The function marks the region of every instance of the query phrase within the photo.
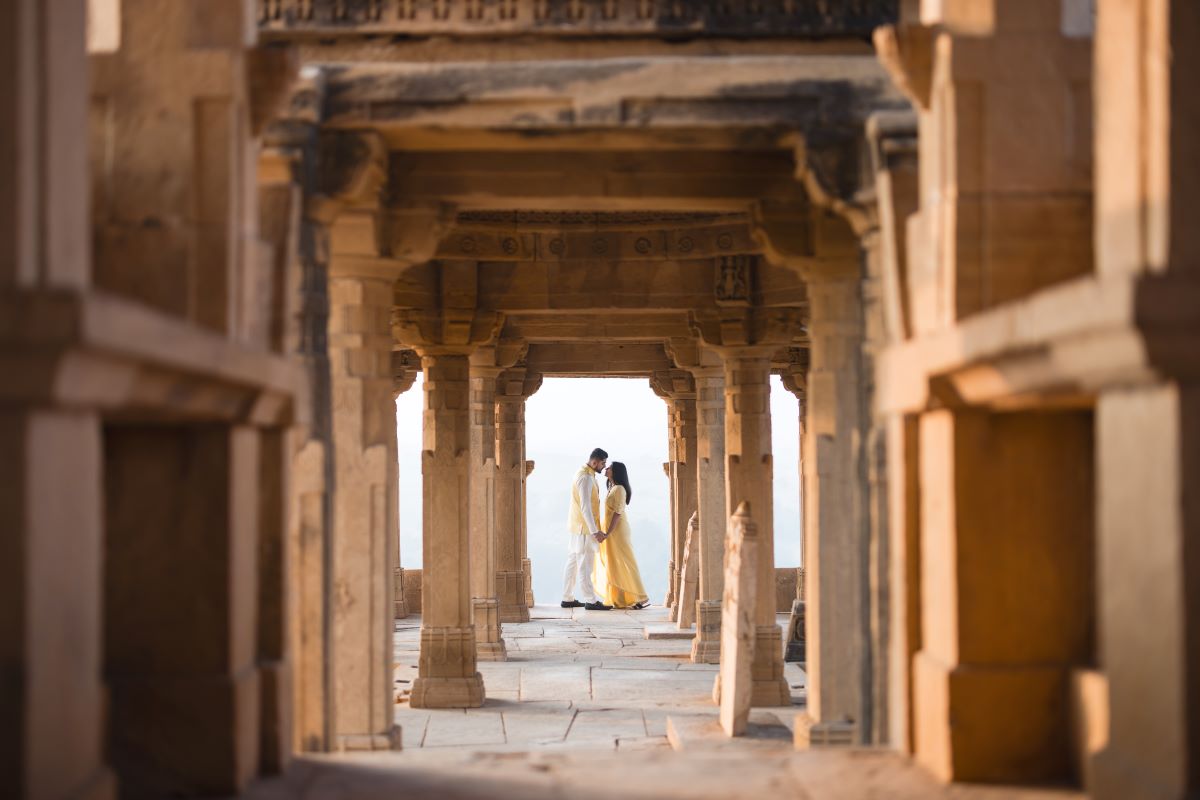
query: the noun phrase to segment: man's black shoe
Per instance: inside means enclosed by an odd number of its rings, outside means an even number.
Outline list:
[[[564,608],[573,608],[584,607],[585,604],[576,600],[569,601],[562,601],[560,605]]]
[[[599,611],[612,610],[612,606],[606,605],[598,601],[592,603],[588,603],[583,606],[586,610]]]

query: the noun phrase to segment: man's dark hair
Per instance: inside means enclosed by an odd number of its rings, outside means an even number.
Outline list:
[[[595,448],[591,453],[589,460],[599,459],[603,459],[607,460],[608,456],[607,452],[600,448]]]

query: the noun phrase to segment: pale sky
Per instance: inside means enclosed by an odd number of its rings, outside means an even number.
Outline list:
[[[566,521],[571,479],[594,447],[601,447],[628,468],[634,498],[628,509],[635,550],[645,587],[653,603],[661,603],[666,592],[669,551],[669,486],[661,465],[667,458],[667,405],[652,392],[646,379],[588,378],[547,378],[538,392],[528,400],[526,409],[527,457],[537,462],[528,484],[528,523],[534,594],[538,604],[559,602],[567,542]],[[800,566],[800,514],[798,408],[796,399],[773,376],[771,397],[774,474],[775,553],[777,566]],[[396,401],[400,473],[401,566],[421,568],[421,481],[420,470],[422,383],[419,376],[417,383]]]

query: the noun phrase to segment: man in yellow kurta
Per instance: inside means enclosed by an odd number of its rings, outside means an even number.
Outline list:
[[[599,490],[594,476],[605,468],[608,456],[604,450],[597,448],[592,451],[587,463],[576,474],[571,487],[570,503],[568,519],[568,556],[564,576],[564,589],[561,606],[565,608],[583,607],[589,610],[610,610],[611,606],[605,605],[598,600],[592,580],[595,558],[603,535],[600,530],[599,517]],[[579,592],[582,602],[576,599],[575,583],[579,582]]]

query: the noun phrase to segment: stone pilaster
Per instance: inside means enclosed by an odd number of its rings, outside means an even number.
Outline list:
[[[423,489],[423,539],[422,622],[418,676],[414,682],[410,703],[415,708],[461,708],[482,706],[484,695],[483,679],[476,668],[476,644],[470,592],[470,479],[469,361],[466,353],[433,349],[421,353],[425,379],[424,441],[422,457]]]
[[[865,698],[862,678],[867,643],[862,639],[866,572],[861,563],[867,547],[866,493],[862,433],[865,424],[861,364],[862,331],[861,284],[854,269],[847,267],[845,277],[821,277],[809,283],[811,358],[807,381],[804,457],[806,608],[806,650],[809,691],[807,715],[798,722],[797,742],[815,744],[852,744],[864,734],[855,724],[863,720]]]
[[[381,263],[370,258],[344,257],[335,252],[330,263],[330,297],[329,350],[331,377],[335,478],[333,551],[334,633],[335,653],[348,655],[333,668],[335,732],[342,747],[354,749],[385,749],[398,744],[392,721],[393,690],[392,681],[393,586],[398,534],[398,481],[390,319],[392,283],[375,268]]]
[[[527,608],[532,608],[536,604],[532,584],[532,571],[531,560],[528,556],[527,478],[533,471],[535,464],[534,460],[526,460],[525,479],[522,483],[521,492],[521,511],[522,549],[523,557],[521,562],[525,585],[525,600]],[[522,451],[524,451],[524,424],[522,421],[521,430]]]
[[[696,427],[695,388],[690,374],[682,370],[671,370],[655,373],[651,379],[651,388],[667,405],[669,460],[662,465],[670,487],[671,546],[670,552],[668,593],[664,603],[669,608],[671,621],[678,622],[680,587],[683,565],[683,552],[688,521],[696,510]]]
[[[524,622],[530,620],[529,608],[532,604],[526,596],[531,593],[526,554],[525,488],[528,467],[524,455],[524,423],[525,401],[540,385],[540,378],[529,376],[524,368],[513,368],[502,373],[498,382],[496,398],[496,448],[497,470],[494,506],[495,512],[496,558],[495,584],[501,622]]]
[[[671,619],[678,622],[681,617],[680,603],[685,564],[684,554],[688,522],[696,510],[696,409],[694,391],[683,390],[677,393],[670,402],[672,437],[672,468],[673,520],[675,567],[673,571],[675,603],[672,609]]]
[[[700,529],[700,580],[696,616],[696,635],[692,643],[691,660],[695,663],[719,663],[720,653],[721,600],[723,593],[723,559],[726,522],[725,451],[725,416],[724,373],[722,367],[701,367],[692,370],[696,385],[696,422],[697,504]]]
[[[789,686],[783,676],[782,641],[775,617],[773,510],[770,403],[770,357],[766,348],[726,348],[721,354],[724,363],[725,389],[726,508],[737,508],[744,504],[756,522],[758,531],[753,678],[753,706],[791,705]]]
[[[469,460],[471,473],[469,487],[470,553],[470,580],[477,655],[480,660],[505,661],[507,654],[500,627],[500,605],[496,595],[496,518],[494,504],[497,473],[496,452],[496,390],[497,378],[502,369],[495,366],[494,351],[490,348],[481,348],[472,354],[470,364],[470,427]]]

